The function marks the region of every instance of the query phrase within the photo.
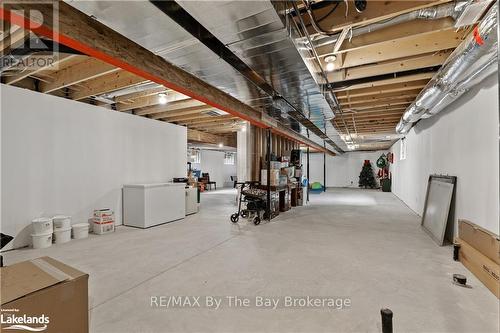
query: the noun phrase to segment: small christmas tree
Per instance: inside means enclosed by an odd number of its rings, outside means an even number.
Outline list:
[[[376,186],[375,178],[371,164],[369,160],[365,160],[359,177],[359,187],[369,188],[375,188]]]

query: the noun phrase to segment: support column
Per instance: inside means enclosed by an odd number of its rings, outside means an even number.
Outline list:
[[[238,182],[243,182],[251,180],[252,176],[251,172],[252,168],[253,154],[253,144],[251,126],[249,123],[246,123],[243,128],[245,128],[237,132],[237,178]]]
[[[271,218],[271,185],[270,181],[271,173],[271,161],[272,133],[270,128],[268,129],[267,130],[267,152],[266,150],[267,158],[267,210],[267,216],[270,222]]]
[[[307,185],[306,198],[306,202],[309,202],[309,191],[310,173],[310,149],[308,145],[307,150]]]
[[[323,153],[323,188],[324,186],[323,191],[326,192],[326,153]],[[326,145],[324,142],[324,146],[326,147]]]

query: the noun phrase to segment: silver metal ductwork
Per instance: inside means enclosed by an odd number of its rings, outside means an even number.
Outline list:
[[[471,1],[459,1],[421,9],[399,15],[386,20],[355,28],[350,31],[349,37],[353,37],[372,32],[399,24],[415,20],[436,20],[448,17],[450,17],[456,20]],[[320,31],[317,32],[320,33],[312,38],[313,47],[318,47],[336,43],[340,35],[340,33],[332,35],[324,34]],[[311,47],[307,39],[303,39],[302,41],[306,47],[310,48]],[[312,15],[309,10],[309,15]]]
[[[454,51],[436,74],[420,93],[415,100],[406,110],[396,128],[397,133],[406,134],[416,122],[422,118],[428,118],[438,113],[472,87],[494,72],[498,70],[498,61],[497,49],[498,45],[497,18],[498,2],[494,3],[483,19],[474,29],[471,33]]]

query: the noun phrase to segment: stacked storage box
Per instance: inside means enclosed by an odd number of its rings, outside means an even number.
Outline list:
[[[113,232],[115,228],[115,221],[114,212],[109,209],[100,209],[94,210],[93,219],[92,217],[93,231],[96,234],[103,234]]]

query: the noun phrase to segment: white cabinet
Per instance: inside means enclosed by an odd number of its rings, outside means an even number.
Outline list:
[[[193,214],[198,212],[198,188],[195,187],[185,188],[186,194],[185,192],[186,198],[185,204],[186,208],[186,215],[188,215]]]
[[[123,186],[123,224],[129,226],[145,228],[181,219],[185,217],[185,184],[181,183],[160,183],[156,184],[135,184]]]

